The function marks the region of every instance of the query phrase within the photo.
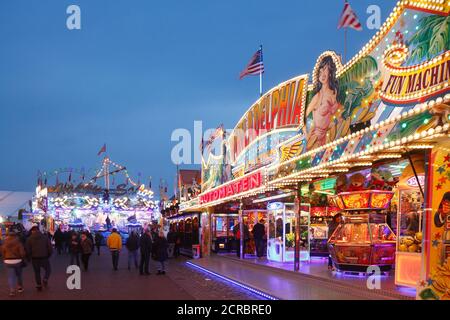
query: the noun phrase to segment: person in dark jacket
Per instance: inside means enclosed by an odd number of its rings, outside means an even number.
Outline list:
[[[36,285],[37,291],[42,291],[42,287],[47,287],[48,283],[51,273],[51,267],[49,259],[52,254],[53,250],[51,243],[47,236],[43,235],[40,231],[38,226],[34,226],[31,230],[31,234],[26,243],[26,249],[28,257],[31,260],[35,276]],[[43,280],[41,277],[41,268],[44,269],[44,275]]]
[[[80,266],[80,255],[81,249],[80,240],[77,234],[74,231],[71,236],[71,241],[69,249],[70,257],[70,265],[73,265],[76,260],[76,266]]]
[[[84,233],[85,233],[87,238],[90,240],[92,247],[92,252],[94,249],[94,238],[92,234],[89,230],[85,230]]]
[[[102,244],[104,236],[103,238],[103,236],[98,230],[95,234],[95,245],[97,248],[98,256],[100,256],[100,248]]]
[[[233,232],[236,244],[236,249],[237,257],[240,257],[240,236],[241,238],[240,229],[240,223],[237,223],[233,228]],[[250,237],[249,236],[249,230],[247,224],[244,223],[244,239],[243,243],[244,255],[245,253],[245,249],[248,241]]]
[[[128,270],[131,270],[131,264],[134,259],[134,263],[136,270],[138,267],[138,257],[137,257],[139,246],[139,238],[135,231],[132,231],[125,244],[128,251]]]
[[[63,249],[64,235],[59,226],[58,228],[55,232],[54,237],[55,245],[58,255],[61,255],[61,253]]]
[[[255,224],[252,231],[254,238],[256,249],[257,257],[262,257],[263,255],[264,243],[265,229],[264,224],[264,220],[262,219],[257,223]]]
[[[88,237],[87,233],[83,233],[81,236],[80,247],[81,254],[81,258],[84,268],[85,271],[88,271],[89,261],[91,255],[93,250],[93,244],[90,238]]]
[[[155,249],[156,255],[156,259],[160,264],[159,268],[158,269],[158,275],[163,274],[165,274],[165,262],[168,258],[168,242],[163,232],[164,231],[160,231],[158,236],[155,242],[156,250]]]
[[[70,252],[70,248],[71,240],[72,233],[68,231],[65,231],[64,234],[64,249],[65,253],[69,253]]]
[[[151,235],[150,229],[146,229],[144,233],[141,235],[140,240],[140,251],[141,255],[140,260],[140,275],[148,275],[150,274],[149,270],[150,258],[152,252],[153,242]]]
[[[174,249],[174,257],[178,257],[180,254],[181,239],[180,232],[179,232],[175,230],[174,233],[175,244]]]
[[[337,213],[333,218],[328,225],[328,241],[329,241],[334,232],[342,221],[342,215],[341,213]],[[329,255],[328,264],[328,269],[333,270],[334,270],[332,259],[331,260],[331,255]]]

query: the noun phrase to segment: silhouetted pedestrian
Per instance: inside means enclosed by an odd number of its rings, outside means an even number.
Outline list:
[[[140,275],[148,275],[150,274],[149,269],[150,262],[150,258],[152,251],[153,243],[151,233],[149,229],[147,228],[140,238],[140,251],[141,255],[140,260]]]
[[[34,272],[35,275],[36,287],[38,291],[42,291],[42,287],[47,287],[51,272],[51,267],[49,259],[52,254],[53,249],[51,244],[48,238],[40,232],[39,227],[35,226],[31,229],[31,236],[27,239],[26,246],[27,256],[31,259]],[[41,268],[44,269],[44,275],[43,279],[41,279]]]
[[[81,236],[81,240],[80,244],[81,250],[81,258],[83,265],[85,271],[88,271],[89,261],[93,248],[93,244],[91,240],[85,232]]]

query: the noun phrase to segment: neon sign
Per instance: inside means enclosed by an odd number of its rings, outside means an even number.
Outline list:
[[[262,185],[262,176],[261,171],[259,171],[247,176],[240,179],[235,180],[229,183],[204,194],[200,196],[200,201],[202,204],[212,202],[221,199],[236,195],[240,193],[252,190],[258,188]]]

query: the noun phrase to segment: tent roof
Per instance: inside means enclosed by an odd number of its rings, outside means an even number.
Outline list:
[[[4,191],[0,191],[0,216],[10,216],[17,217],[18,210],[23,208],[25,209],[29,209],[28,201],[32,199],[34,192],[26,192]]]

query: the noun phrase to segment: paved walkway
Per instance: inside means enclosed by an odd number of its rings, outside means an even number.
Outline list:
[[[370,291],[366,288],[361,288],[343,283],[326,279],[322,279],[303,274],[275,268],[272,266],[262,266],[248,261],[244,262],[237,259],[213,255],[210,257],[192,261],[192,263],[209,270],[258,290],[274,296],[280,299],[295,300],[311,300],[315,299],[326,300],[352,300],[381,299],[399,299],[399,296],[393,296],[381,291]]]
[[[137,270],[127,270],[127,254],[126,250],[121,253],[118,271],[113,271],[109,252],[103,248],[101,256],[93,255],[90,261],[91,266],[89,272],[82,272],[81,283],[81,290],[69,290],[66,285],[67,277],[66,271],[69,261],[69,255],[54,255],[51,260],[52,266],[52,274],[50,279],[49,288],[41,292],[36,292],[32,268],[30,264],[24,269],[24,282],[25,292],[13,298],[8,298],[7,278],[4,265],[0,262],[0,299],[31,300],[63,299],[68,300],[104,300],[108,299],[143,300],[185,300],[208,299],[228,299],[239,300],[258,299],[258,296],[203,273],[186,266],[186,258],[169,259],[166,275],[156,275],[156,268],[157,264],[153,262],[150,276],[140,276]]]
[[[330,272],[328,269],[328,258],[321,258],[313,257],[310,262],[301,262],[299,273],[300,273],[313,279],[329,281],[333,283],[344,285],[363,290],[367,290],[367,277],[340,272]],[[396,286],[394,281],[395,275],[393,270],[386,274],[382,275],[380,278],[381,291],[383,295],[387,295],[397,299],[415,299],[416,295],[416,289]],[[285,271],[294,272],[294,263],[283,263],[270,261],[265,258],[258,258],[250,256],[247,256],[243,262],[256,264],[262,266],[280,269]],[[234,260],[240,261],[235,254],[223,254],[219,256]]]

